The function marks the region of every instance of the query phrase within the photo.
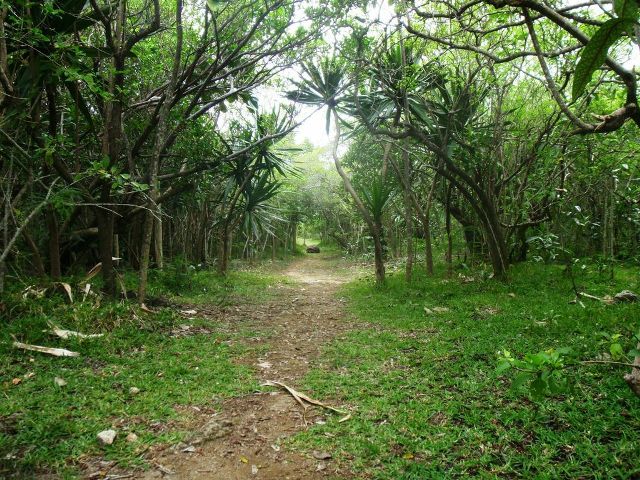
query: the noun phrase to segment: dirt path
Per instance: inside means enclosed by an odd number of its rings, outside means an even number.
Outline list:
[[[196,426],[195,441],[152,454],[148,461],[155,467],[138,478],[155,479],[164,477],[172,479],[315,479],[341,475],[329,459],[321,459],[302,455],[288,450],[284,440],[315,422],[322,421],[324,412],[316,410],[304,412],[290,395],[282,392],[267,392],[229,399],[225,402],[221,411],[202,415]],[[284,273],[293,284],[280,285],[276,296],[264,305],[234,306],[229,313],[236,320],[253,322],[251,326],[268,335],[269,339],[255,338],[249,342],[252,347],[268,346],[267,350],[257,348],[263,353],[246,356],[242,361],[253,366],[260,381],[276,380],[297,388],[304,375],[313,365],[324,345],[349,328],[344,318],[342,301],[336,297],[336,291],[340,284],[349,280],[349,273],[343,269],[337,269],[335,260],[324,256],[307,256],[290,264]]]

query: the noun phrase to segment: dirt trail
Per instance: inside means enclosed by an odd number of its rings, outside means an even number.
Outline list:
[[[325,413],[315,409],[304,412],[290,395],[283,392],[270,392],[254,394],[227,400],[220,411],[209,415],[203,413],[196,423],[196,436],[205,441],[196,445],[186,444],[150,454],[149,462],[155,467],[138,478],[153,479],[165,477],[169,479],[316,479],[340,475],[330,459],[323,460],[289,451],[283,440],[317,421],[322,421]],[[349,280],[349,272],[336,269],[335,259],[314,255],[295,261],[284,272],[293,284],[280,285],[276,296],[264,305],[234,306],[229,312],[235,321],[249,321],[253,327],[269,335],[269,339],[257,338],[248,341],[251,346],[267,345],[269,350],[243,358],[242,362],[253,366],[260,381],[275,380],[299,389],[301,379],[313,364],[323,346],[333,338],[349,328],[344,316],[342,301],[335,296],[339,285]]]

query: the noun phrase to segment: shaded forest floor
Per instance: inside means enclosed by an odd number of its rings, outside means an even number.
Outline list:
[[[308,452],[304,455],[292,450],[286,440],[313,425],[327,423],[327,414],[321,409],[303,410],[290,394],[267,387],[257,392],[225,400],[218,412],[200,418],[196,442],[203,436],[203,444],[192,449],[188,443],[182,443],[153,457],[151,463],[156,467],[140,478],[161,478],[169,471],[179,479],[217,478],[226,479],[266,478],[271,479],[310,479],[339,474],[338,469],[328,461],[324,452]],[[353,272],[333,256],[317,255],[294,261],[280,273],[286,281],[277,285],[273,297],[260,305],[238,305],[218,313],[208,313],[212,320],[221,314],[229,327],[244,325],[256,330],[257,335],[242,340],[249,351],[236,361],[254,370],[256,382],[276,381],[298,389],[303,377],[314,364],[323,348],[333,339],[353,327],[344,316],[344,299],[336,296],[338,287],[353,278]]]
[[[347,478],[412,479],[453,477],[510,478],[638,478],[637,454],[640,448],[640,401],[632,395],[621,378],[626,371],[607,366],[576,367],[574,392],[534,401],[523,391],[511,391],[509,379],[495,373],[497,351],[506,348],[518,355],[550,348],[573,347],[577,358],[592,359],[608,348],[599,332],[629,334],[638,330],[639,305],[571,304],[571,284],[560,267],[525,264],[515,266],[506,285],[488,279],[479,271],[464,271],[448,279],[442,270],[429,278],[418,272],[409,286],[391,264],[387,286],[378,289],[361,270],[336,256],[323,254],[234,272],[225,281],[205,271],[183,276],[170,271],[155,278],[156,293],[173,292],[169,302],[158,302],[150,314],[128,304],[100,305],[90,299],[66,305],[62,295],[26,300],[18,292],[4,303],[0,368],[3,400],[0,404],[0,476],[55,478],[261,478],[268,479]],[[599,297],[624,289],[639,290],[638,269],[618,269],[614,282],[589,267],[578,276],[579,287]],[[303,410],[287,392],[260,384],[276,380],[351,414],[349,418],[318,407]],[[68,348],[82,353],[79,358],[55,358],[11,349],[11,335],[25,342]],[[87,333],[105,333],[101,339],[53,339],[46,322]],[[119,432],[112,446],[99,446],[95,434],[110,427]]]
[[[323,347],[350,327],[344,316],[345,299],[337,297],[337,289],[356,275],[359,269],[329,253],[273,263],[269,262],[233,272],[224,280],[207,271],[196,272],[170,268],[152,279],[154,297],[149,303],[154,313],[149,313],[130,303],[104,304],[91,297],[67,305],[63,292],[38,298],[24,297],[23,289],[16,290],[3,305],[1,384],[7,402],[0,402],[0,474],[17,477],[156,478],[171,474],[178,478],[246,478],[257,474],[261,478],[317,478],[336,474],[336,467],[319,455],[294,453],[285,440],[314,423],[326,421],[326,412],[315,409],[304,412],[290,394],[260,384],[273,380],[296,388]],[[26,343],[64,348],[81,353],[79,358],[57,358],[10,348],[13,336]],[[103,333],[102,338],[64,340],[50,336],[50,324],[86,333]],[[108,428],[118,432],[114,444],[100,447],[95,434]],[[56,384],[55,378],[64,380],[64,386]]]

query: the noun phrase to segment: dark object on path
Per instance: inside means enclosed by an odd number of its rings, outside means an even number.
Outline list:
[[[614,296],[614,300],[616,303],[627,302],[635,302],[639,300],[639,299],[638,295],[628,290],[624,290]]]
[[[314,245],[315,246],[308,246],[306,250],[307,253],[320,253],[320,251],[319,247]]]

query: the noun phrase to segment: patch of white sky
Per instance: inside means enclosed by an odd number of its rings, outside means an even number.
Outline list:
[[[294,137],[297,144],[309,143],[314,147],[327,147],[333,142],[333,131],[327,132],[326,127],[326,107],[321,108],[304,105],[296,105],[297,113],[294,121],[302,123],[295,130]],[[268,110],[284,102],[283,91],[296,88],[290,81],[299,80],[301,72],[299,68],[293,67],[284,73],[277,86],[266,86],[259,89],[257,94],[263,109]],[[388,24],[394,21],[395,13],[394,9],[386,0],[382,0],[369,7],[366,11],[360,10],[351,11],[351,16],[365,18],[371,23]],[[327,29],[323,37],[330,50],[332,46],[337,45],[349,33],[345,31],[335,31]],[[297,20],[305,26],[304,11],[299,10]],[[308,4],[313,5],[314,1]]]
[[[308,117],[296,131],[296,141],[301,142],[307,141],[316,146],[324,146],[328,145],[332,142],[331,133],[327,133],[326,128],[326,107],[316,112],[312,107],[304,106],[300,110],[299,116],[302,118]],[[395,12],[393,7],[389,5],[387,1],[382,1],[369,7],[366,12],[360,11],[351,12],[353,16],[362,17],[366,18],[371,22],[377,21],[383,24],[387,24],[392,22],[395,16]],[[340,32],[326,31],[324,38],[328,45],[336,45],[346,33]]]

